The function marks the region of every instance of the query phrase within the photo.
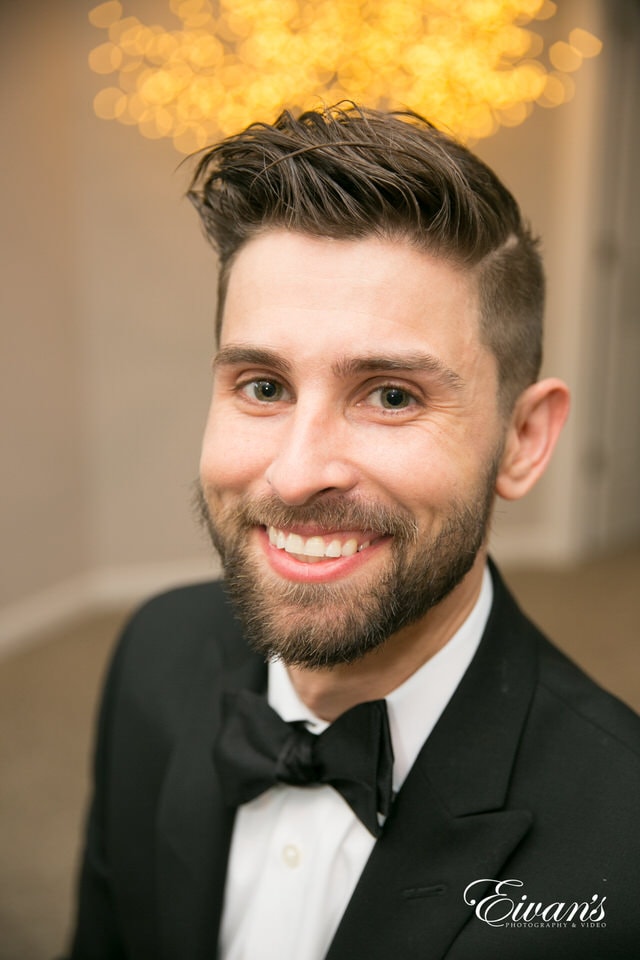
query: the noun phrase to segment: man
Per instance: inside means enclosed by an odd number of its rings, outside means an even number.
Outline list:
[[[180,960],[348,960],[435,960],[632,958],[638,949],[640,725],[633,714],[583,676],[521,615],[486,556],[493,497],[518,498],[530,491],[549,461],[568,409],[568,388],[558,379],[539,380],[543,279],[537,247],[508,191],[475,156],[413,115],[385,115],[352,107],[281,117],[274,126],[256,125],[216,146],[201,159],[191,193],[220,259],[218,334],[212,405],[203,443],[199,497],[202,514],[225,566],[225,586],[208,584],[174,591],[146,605],[128,626],[111,668],[101,713],[95,784],[72,957]]]

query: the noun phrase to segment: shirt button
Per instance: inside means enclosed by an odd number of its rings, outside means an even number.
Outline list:
[[[299,865],[301,858],[301,852],[298,847],[293,844],[286,844],[282,851],[282,857],[285,864],[292,869],[297,867]]]

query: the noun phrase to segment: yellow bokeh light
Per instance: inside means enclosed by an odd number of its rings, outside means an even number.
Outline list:
[[[549,58],[554,67],[563,72],[572,72],[576,70],[581,66],[583,59],[582,55],[578,49],[563,41],[558,41],[551,46],[549,52]]]
[[[89,65],[94,72],[101,74],[106,74],[114,72],[119,69],[122,64],[123,56],[122,50],[117,46],[110,42],[106,42],[95,48],[89,53]]]
[[[557,4],[549,0],[544,1],[535,15],[536,19],[543,20],[552,18],[557,13]]]
[[[599,39],[589,32],[581,28],[575,28],[570,31],[569,38],[569,42],[573,48],[577,49],[586,58],[597,56],[602,50],[602,43]]]
[[[97,116],[137,126],[146,138],[170,137],[179,153],[189,153],[258,119],[270,119],[282,108],[300,109],[346,98],[385,108],[411,107],[466,141],[491,136],[501,125],[514,126],[525,121],[535,103],[551,108],[571,98],[575,85],[569,74],[578,69],[584,58],[598,55],[602,45],[598,38],[580,27],[572,29],[567,40],[556,40],[548,50],[550,66],[543,64],[544,40],[529,27],[533,21],[553,17],[557,5],[547,0],[312,0],[168,0],[167,9],[181,21],[181,28],[168,30],[123,13],[123,4],[114,0],[94,8],[88,16],[94,26],[107,32],[108,40],[92,49],[88,63],[97,74],[117,74],[93,101]]]
[[[574,94],[575,90],[575,84],[572,78],[565,74],[559,72],[551,73],[546,76],[544,90],[537,102],[542,106],[546,108],[550,108],[558,106],[570,100]]]
[[[89,19],[92,24],[99,28],[107,28],[113,23],[120,19],[122,12],[122,4],[116,0],[110,0],[110,2],[103,3],[91,10],[89,14]]]
[[[94,99],[94,109],[97,116],[103,119],[116,119],[121,116],[126,107],[126,96],[119,88],[109,87],[100,91]]]

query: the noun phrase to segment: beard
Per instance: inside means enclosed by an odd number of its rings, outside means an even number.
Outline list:
[[[281,659],[285,664],[315,669],[356,662],[404,627],[421,619],[452,592],[470,570],[485,539],[491,515],[499,459],[495,457],[470,501],[452,501],[439,531],[431,535],[422,534],[413,516],[401,507],[391,509],[373,502],[342,497],[329,497],[301,506],[290,506],[273,496],[254,499],[243,498],[231,507],[222,507],[213,515],[201,484],[196,489],[196,507],[222,561],[227,589],[252,647],[268,659]],[[377,537],[391,536],[391,556],[384,570],[368,581],[358,576],[353,582],[313,583],[290,582],[267,573],[250,548],[250,533],[256,526],[286,528],[311,523],[328,532],[341,529],[375,531]]]

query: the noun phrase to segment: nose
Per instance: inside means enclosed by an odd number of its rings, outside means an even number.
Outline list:
[[[298,402],[283,426],[276,453],[266,472],[266,479],[274,493],[284,502],[290,505],[301,505],[326,492],[346,492],[356,485],[358,478],[357,469],[352,458],[353,446],[346,421],[338,412],[321,411]]]

